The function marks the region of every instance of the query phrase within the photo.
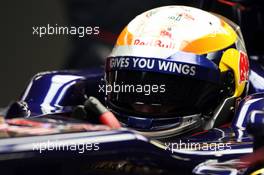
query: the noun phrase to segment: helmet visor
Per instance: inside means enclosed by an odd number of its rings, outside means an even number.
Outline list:
[[[216,105],[218,101],[220,88],[219,85],[214,83],[183,76],[179,76],[167,74],[163,74],[152,72],[145,72],[126,70],[116,70],[107,72],[106,76],[107,84],[107,96],[108,102],[111,108],[118,108],[119,111],[127,114],[153,118],[158,117],[167,116],[182,116],[200,113],[206,109],[210,109]]]

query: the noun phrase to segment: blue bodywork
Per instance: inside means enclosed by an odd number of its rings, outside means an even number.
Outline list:
[[[86,96],[92,95],[97,97],[100,101],[104,101],[104,94],[99,92],[99,85],[104,83],[102,79],[104,75],[103,69],[97,68],[98,69],[93,69],[78,71],[63,71],[43,72],[36,75],[32,78],[30,82],[22,96],[20,100],[27,102],[28,105],[31,112],[31,117],[36,116],[43,114],[62,113],[68,112],[72,111],[72,107],[84,103]]]
[[[264,110],[264,70],[255,59],[251,63],[251,70],[249,80],[249,95],[244,98],[239,104],[232,122],[226,125],[186,137],[180,139],[176,138],[168,140],[157,140],[148,138],[139,134],[135,131],[128,129],[82,133],[62,134],[64,135],[39,136],[24,138],[3,139],[0,145],[0,155],[23,152],[31,152],[30,156],[36,156],[37,153],[31,150],[30,142],[42,142],[46,140],[70,140],[73,142],[81,140],[100,143],[100,152],[93,151],[86,154],[91,159],[119,158],[130,159],[134,161],[141,162],[148,164],[155,164],[170,169],[175,169],[179,166],[178,173],[182,170],[192,172],[196,174],[231,174],[235,172],[236,174],[243,173],[236,170],[231,165],[236,164],[235,160],[242,156],[253,152],[253,138],[248,133],[246,127],[250,114],[255,110]],[[102,68],[79,71],[59,71],[39,73],[32,78],[28,86],[25,90],[20,100],[27,102],[31,114],[27,117],[40,117],[49,114],[58,114],[71,112],[74,106],[84,103],[86,96],[94,95],[103,102],[104,100],[105,92],[100,92],[99,87],[105,83],[103,81],[104,73]],[[183,144],[191,143],[199,145],[209,144],[214,145],[206,150],[196,149],[178,149],[175,144],[187,146]],[[52,152],[45,155],[53,154],[51,156],[63,156],[58,152]],[[215,165],[227,163],[222,169]],[[64,153],[63,157],[71,156],[71,153]]]

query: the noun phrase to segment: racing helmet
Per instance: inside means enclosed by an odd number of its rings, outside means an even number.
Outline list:
[[[166,6],[153,9],[145,12],[135,17],[123,30],[119,36],[113,49],[106,61],[105,73],[105,77],[107,89],[106,101],[107,105],[116,115],[125,126],[132,128],[145,135],[155,137],[168,137],[191,132],[200,129],[209,129],[224,123],[230,119],[237,101],[246,94],[249,69],[249,64],[244,42],[239,27],[231,21],[219,15],[207,12],[196,8],[184,6]]]

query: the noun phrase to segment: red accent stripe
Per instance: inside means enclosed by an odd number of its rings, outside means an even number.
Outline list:
[[[227,128],[231,126],[231,123],[228,123],[221,125],[220,128]]]
[[[203,130],[205,131],[198,132],[191,135],[192,136],[194,136],[202,134],[208,132],[208,130]]]
[[[230,6],[235,7],[235,6],[241,10],[245,10],[246,9],[243,5],[239,4],[241,3],[231,2],[227,0],[218,0],[218,2],[225,4]]]
[[[231,6],[236,6],[237,4],[238,3],[228,1],[226,0],[218,0],[218,2]]]

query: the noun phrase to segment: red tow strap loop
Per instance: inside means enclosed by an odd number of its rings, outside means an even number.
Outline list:
[[[121,126],[119,122],[112,112],[108,111],[109,112],[106,112],[102,114],[99,116],[99,120],[101,123],[106,125],[112,128],[119,129],[117,128],[121,128]]]
[[[103,124],[115,129],[121,128],[121,124],[120,123],[112,112],[109,111],[99,100],[94,97],[88,97],[90,98],[86,101],[84,106],[90,110],[91,110],[99,117],[99,121]]]

